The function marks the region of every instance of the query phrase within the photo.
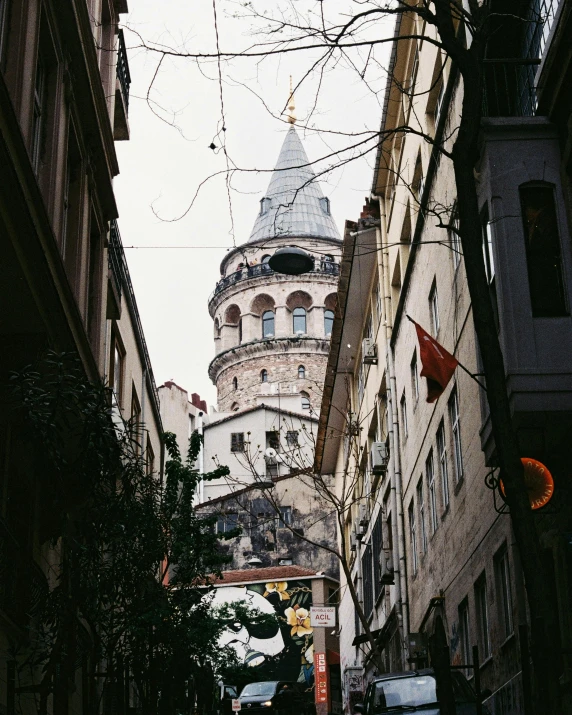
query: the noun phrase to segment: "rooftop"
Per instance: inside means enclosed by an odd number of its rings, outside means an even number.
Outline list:
[[[326,576],[322,572],[318,573],[314,570],[292,565],[294,566],[283,566],[226,571],[222,573],[222,578],[218,579],[212,581],[213,585],[220,586],[234,584],[242,584],[258,582],[271,582],[279,580],[284,580],[314,577],[319,578]]]

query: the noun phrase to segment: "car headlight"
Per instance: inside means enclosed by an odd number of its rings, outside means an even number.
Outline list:
[[[268,707],[272,706],[272,701],[270,700],[262,703],[262,706]]]

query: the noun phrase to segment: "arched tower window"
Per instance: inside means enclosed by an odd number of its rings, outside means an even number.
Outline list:
[[[331,310],[324,310],[324,332],[326,336],[331,336],[334,320],[334,312]]]
[[[260,374],[262,384],[268,382],[268,371],[265,369],[263,369]]]
[[[233,379],[233,389],[236,391],[238,388],[238,380],[236,376]]]
[[[293,309],[293,332],[296,334],[300,333],[304,335],[307,331],[306,327],[307,320],[307,316],[306,309],[301,307]]]
[[[298,378],[300,379],[304,379],[306,376],[305,372],[306,374],[305,368],[302,364],[298,368]]]
[[[241,317],[238,324],[238,338],[239,344],[241,344],[243,339],[243,330],[242,317]]]
[[[275,333],[275,315],[273,311],[264,311],[262,318],[262,337],[264,338],[273,337]]]
[[[310,401],[308,393],[304,392],[300,392],[301,398],[301,405],[303,410],[310,410],[311,408]]]

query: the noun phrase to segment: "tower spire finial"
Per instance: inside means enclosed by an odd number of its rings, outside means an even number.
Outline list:
[[[288,117],[288,122],[293,125],[296,121],[295,110],[295,102],[293,90],[292,85],[292,77],[290,74],[290,92],[288,102],[288,109],[290,113]]]

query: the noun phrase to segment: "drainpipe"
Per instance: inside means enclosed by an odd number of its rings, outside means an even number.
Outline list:
[[[388,378],[387,383],[388,411],[388,433],[390,440],[391,458],[389,464],[391,491],[391,506],[394,517],[392,521],[393,559],[398,576],[396,583],[396,610],[403,643],[408,643],[409,627],[409,608],[407,590],[407,581],[404,520],[400,447],[397,390],[392,351],[390,346],[392,330],[391,293],[389,274],[389,249],[383,248],[381,261],[385,317],[386,361]],[[386,235],[386,215],[382,212],[377,245],[387,244]],[[405,666],[407,665],[408,647],[404,644]],[[383,198],[380,198],[380,206],[383,206]]]

